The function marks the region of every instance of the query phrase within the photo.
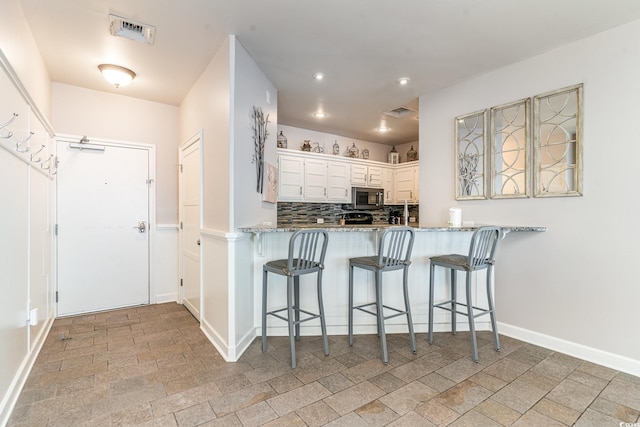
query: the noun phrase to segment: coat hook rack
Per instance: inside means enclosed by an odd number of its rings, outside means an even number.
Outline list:
[[[30,132],[28,136],[24,139],[16,142],[16,151],[20,153],[25,153],[29,151],[30,149],[30,147],[28,146],[23,150],[20,149],[21,145],[22,145],[28,142],[34,134],[34,132]]]
[[[52,153],[46,160],[41,161],[41,168],[46,170],[50,170],[51,168],[51,161],[53,158],[54,157]],[[46,163],[46,167],[45,165]]]

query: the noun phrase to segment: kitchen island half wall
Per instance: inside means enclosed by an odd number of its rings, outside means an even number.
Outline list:
[[[243,228],[243,232],[252,233],[253,245],[254,308],[253,317],[257,337],[261,334],[262,267],[266,262],[287,257],[288,243],[292,233],[299,229],[324,228],[330,233],[323,276],[323,295],[328,334],[333,335],[346,335],[348,326],[348,280],[349,258],[376,255],[379,238],[387,226],[376,225],[360,226],[334,226],[326,225]],[[429,257],[449,253],[468,254],[470,239],[477,226],[456,228],[442,227],[417,227],[409,275],[409,294],[415,331],[421,333],[428,332],[428,309]],[[354,302],[358,304],[374,301],[374,273],[356,269],[354,276]],[[383,288],[385,305],[402,306],[402,272],[384,273]],[[269,278],[268,310],[286,306],[286,279],[275,275]],[[315,308],[317,304],[315,289],[315,275],[300,277],[301,309]],[[376,334],[376,317],[356,312],[354,316],[354,334]],[[444,269],[436,269],[436,282],[443,285],[436,288],[435,297],[436,302],[449,299],[449,278]],[[474,298],[478,306],[486,306],[485,274],[480,273],[475,280]],[[434,331],[450,331],[450,314],[438,309],[434,314]],[[276,319],[268,319],[267,334],[274,336],[286,336],[288,332],[286,322]],[[504,241],[513,232],[545,232],[546,227],[506,226],[502,227]],[[407,333],[406,318],[398,317],[388,321],[387,333]],[[301,335],[320,335],[319,320],[301,324]],[[459,331],[468,330],[467,318],[459,315],[457,325]],[[489,320],[476,322],[477,330],[489,330]],[[505,245],[503,240],[498,248],[496,269],[500,269],[500,246]],[[464,303],[464,292],[458,292],[460,301]],[[500,307],[496,307],[498,321],[500,318]],[[458,282],[463,284],[462,277]]]

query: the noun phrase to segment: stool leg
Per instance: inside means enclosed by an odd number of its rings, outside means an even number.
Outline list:
[[[471,278],[472,274],[469,270],[466,274],[466,295],[467,301],[466,301],[470,334],[471,336],[472,347],[473,357],[473,361],[477,363],[479,359],[478,354],[476,334],[474,321],[473,310],[472,294],[471,283]]]
[[[414,354],[416,353],[416,345],[411,313],[408,291],[408,266],[405,266],[403,274],[403,288],[404,292],[405,308],[407,319],[410,338],[411,349]]]
[[[262,302],[262,352],[265,352],[267,348],[266,333],[266,328],[267,306],[267,278],[268,272],[263,269],[263,279]]]
[[[354,267],[350,262],[349,271],[349,309],[348,318],[349,316],[348,323],[348,342],[350,346],[353,345],[353,273]]]
[[[295,329],[295,339],[300,341],[300,301],[299,288],[299,284],[300,276],[294,276],[294,295]]]
[[[487,277],[486,281],[487,283],[487,295],[489,308],[489,312],[491,321],[494,338],[494,343],[496,351],[500,351],[500,345],[495,313],[492,288],[494,283],[493,268],[491,265],[487,269]]]
[[[294,294],[294,278],[288,275],[287,280],[287,307],[288,317],[287,315],[289,333],[290,343],[291,363],[291,367],[294,368],[296,367],[295,349],[295,339],[294,316],[294,310],[293,306]]]
[[[433,321],[434,299],[434,277],[435,265],[431,263],[430,266],[429,292],[429,303],[428,324],[429,322],[428,329],[428,343],[432,345],[433,339]]]
[[[321,329],[323,340],[324,355],[329,355],[329,347],[327,334],[323,302],[322,291],[322,269],[320,269],[317,274],[317,288],[319,313],[321,325]]]
[[[382,295],[382,289],[381,285],[382,279],[382,272],[378,270],[375,273],[376,299],[377,314],[380,337],[381,344],[382,350],[382,360],[385,365],[388,364],[388,356],[386,338],[384,321],[384,317]]]
[[[450,269],[451,277],[451,297],[452,295],[451,310],[452,321],[451,330],[453,335],[457,334],[456,333],[456,329],[457,323],[456,319],[457,301],[457,273],[455,269]]]

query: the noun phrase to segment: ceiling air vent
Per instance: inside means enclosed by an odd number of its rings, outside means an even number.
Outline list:
[[[111,14],[109,16],[109,26],[110,34],[114,36],[122,37],[149,45],[153,45],[155,36],[155,27]]]
[[[411,114],[416,112],[415,111],[403,106],[400,106],[388,111],[385,111],[384,114],[390,116],[397,118],[401,118]]]

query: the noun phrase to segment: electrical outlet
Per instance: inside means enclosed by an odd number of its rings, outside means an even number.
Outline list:
[[[318,224],[324,224],[324,219],[322,218],[317,218],[317,220],[316,220]]]

